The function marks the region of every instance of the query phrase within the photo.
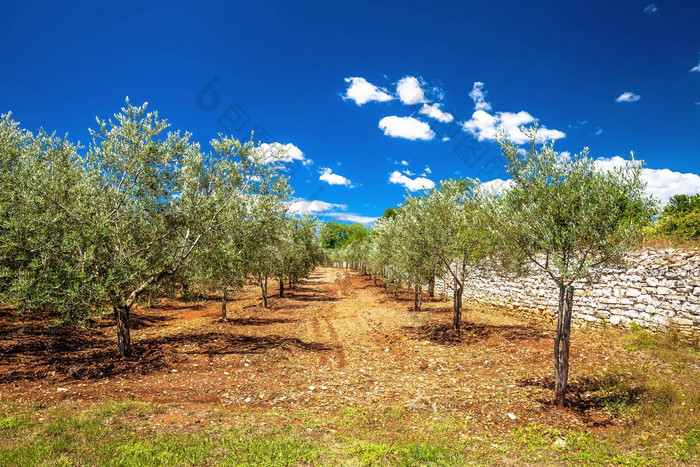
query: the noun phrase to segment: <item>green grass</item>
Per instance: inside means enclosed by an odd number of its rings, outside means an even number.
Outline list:
[[[154,430],[147,421],[152,416],[163,412],[164,407],[136,402],[104,404],[83,410],[67,409],[5,409],[0,434],[0,465],[70,465],[75,464],[110,465],[203,465],[286,466],[290,465],[409,466],[450,466],[497,463],[533,463],[545,465],[562,462],[585,465],[626,465],[635,466],[662,465],[672,461],[691,464],[698,460],[700,445],[700,427],[689,427],[676,439],[643,439],[631,435],[601,438],[584,431],[566,431],[531,425],[517,428],[507,434],[469,433],[470,423],[446,413],[406,413],[400,408],[367,408],[348,407],[331,416],[316,416],[309,413],[288,413],[279,409],[264,413],[247,413],[234,424],[223,423],[191,432]],[[46,420],[37,421],[39,415]]]

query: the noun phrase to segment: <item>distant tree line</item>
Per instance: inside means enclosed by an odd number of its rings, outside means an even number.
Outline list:
[[[681,194],[673,196],[664,207],[658,219],[654,224],[651,230],[651,235],[656,235],[693,241],[700,240],[700,194],[690,195]]]

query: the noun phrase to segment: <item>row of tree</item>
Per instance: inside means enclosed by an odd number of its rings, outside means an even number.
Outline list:
[[[366,237],[349,243],[334,253],[334,260],[349,263],[382,280],[396,291],[404,283],[414,290],[414,309],[420,309],[423,289],[426,284],[431,295],[436,278],[440,278],[453,292],[453,327],[458,332],[461,324],[463,291],[470,274],[485,264],[506,272],[525,273],[536,268],[550,277],[559,299],[554,347],[554,361],[557,404],[563,404],[568,382],[570,333],[575,287],[583,280],[594,280],[602,267],[620,263],[625,252],[637,242],[656,211],[656,201],[644,194],[645,185],[641,178],[642,165],[633,160],[624,167],[610,171],[599,171],[586,150],[570,158],[562,157],[551,144],[539,144],[536,127],[529,130],[530,148],[526,151],[504,138],[499,141],[513,185],[501,192],[485,191],[477,179],[447,180],[417,196],[407,197],[402,205],[385,213]]]
[[[229,289],[254,276],[261,288],[263,303],[267,305],[267,279],[277,277],[282,295],[285,277],[291,286],[323,260],[318,223],[310,218],[295,218],[287,214],[291,192],[283,166],[258,149],[252,141],[244,143],[223,134],[211,141],[212,151],[204,151],[188,132],[166,131],[170,125],[155,112],[146,112],[147,104],[136,106],[127,104],[112,120],[97,120],[97,130],[91,130],[92,142],[87,150],[68,140],[42,130],[35,134],[21,128],[9,113],[0,117],[0,303],[12,304],[21,312],[44,312],[58,315],[65,320],[76,321],[95,314],[112,313],[116,323],[119,356],[131,355],[130,320],[134,305],[157,296],[175,284],[186,287],[191,284],[221,292],[223,318]]]

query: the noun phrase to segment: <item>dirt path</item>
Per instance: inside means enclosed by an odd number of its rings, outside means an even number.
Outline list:
[[[219,301],[196,304],[175,302],[136,311],[133,335],[137,357],[128,362],[113,358],[113,329],[109,321],[96,321],[97,330],[48,329],[33,321],[20,323],[8,312],[0,313],[0,397],[14,403],[76,403],[127,398],[157,402],[171,408],[167,416],[180,409],[196,418],[208,410],[224,408],[231,411],[282,407],[289,410],[335,411],[350,406],[399,407],[409,411],[444,411],[474,422],[475,428],[510,429],[516,424],[538,423],[553,426],[609,425],[613,423],[600,408],[581,405],[581,410],[556,410],[551,405],[551,331],[543,323],[521,320],[499,312],[466,305],[463,332],[458,336],[450,330],[451,304],[430,298],[421,312],[411,312],[412,297],[393,298],[368,278],[347,270],[320,268],[282,298],[272,298],[270,309],[261,309],[256,288],[250,287],[233,298],[229,322],[221,322]],[[578,330],[573,336],[572,378],[614,355],[614,349],[601,345],[599,334]]]

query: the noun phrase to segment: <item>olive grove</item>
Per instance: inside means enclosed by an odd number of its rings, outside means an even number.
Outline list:
[[[130,319],[135,305],[173,280],[192,281],[222,292],[222,317],[226,318],[227,289],[238,284],[250,274],[264,278],[285,268],[285,274],[300,278],[320,259],[319,248],[296,248],[307,256],[303,263],[283,267],[284,249],[295,248],[295,242],[318,244],[317,227],[309,225],[304,236],[290,234],[297,224],[287,212],[291,192],[282,166],[258,151],[252,140],[246,143],[221,135],[211,142],[212,151],[204,151],[188,132],[167,131],[170,125],[155,112],[147,112],[147,104],[135,107],[127,99],[126,106],[110,120],[98,120],[89,148],[84,152],[69,140],[40,131],[35,135],[24,129],[8,115],[1,116],[0,127],[0,302],[11,304],[21,312],[51,313],[65,320],[80,320],[91,314],[112,313],[116,325],[118,355],[131,356]]]

